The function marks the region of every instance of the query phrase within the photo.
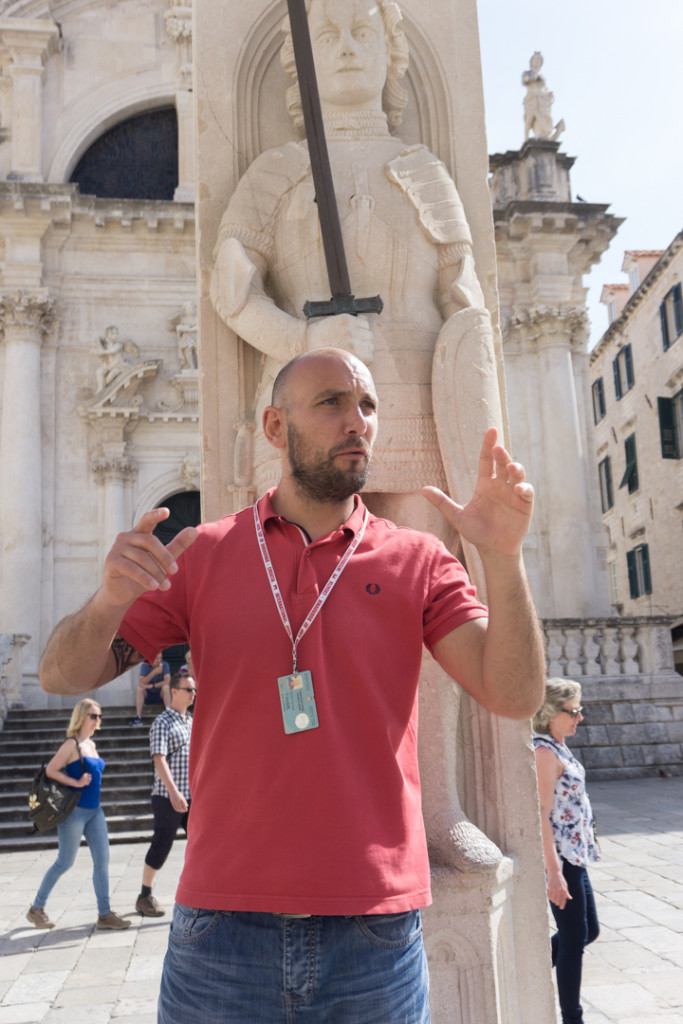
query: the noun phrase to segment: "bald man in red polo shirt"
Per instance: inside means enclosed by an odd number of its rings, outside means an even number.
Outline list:
[[[191,748],[192,826],[172,924],[159,1001],[159,1024],[218,1022],[424,1024],[429,1020],[427,975],[419,912],[431,899],[417,760],[417,685],[424,643],[444,669],[491,712],[523,720],[535,713],[543,694],[545,658],[521,555],[533,505],[533,490],[490,428],[483,439],[478,483],[471,501],[463,508],[432,487],[423,492],[457,531],[478,548],[486,576],[489,609],[479,602],[462,566],[436,538],[369,515],[358,494],[365,484],[378,422],[377,396],[368,367],[345,350],[320,350],[297,357],[280,372],[262,422],[266,440],[282,453],[282,480],[253,506],[213,523],[184,530],[165,548],[152,532],[167,510],[151,510],[129,533],[120,534],[105,561],[103,585],[87,605],[56,627],[41,663],[41,683],[48,692],[77,694],[101,685],[166,646],[190,641],[199,688]]]

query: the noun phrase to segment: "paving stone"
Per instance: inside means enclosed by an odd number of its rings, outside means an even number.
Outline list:
[[[52,1001],[61,989],[68,975],[68,971],[53,971],[43,973],[23,974],[13,982],[11,987],[3,999],[3,1004],[8,1005],[32,1002],[41,1000]]]
[[[600,1010],[611,1019],[624,1017],[634,1019],[642,1024],[642,1016],[647,1013],[656,1014],[661,1006],[661,1002],[651,993],[638,984],[629,981],[625,981],[621,983],[595,986],[583,986],[581,995],[583,1000]]]
[[[41,1024],[47,1014],[50,1010],[50,1006],[49,1002],[36,1002],[11,1005],[0,1005],[0,1024]]]

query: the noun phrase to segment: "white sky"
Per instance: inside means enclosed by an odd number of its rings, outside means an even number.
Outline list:
[[[563,119],[567,127],[561,138],[561,151],[577,158],[570,173],[573,198],[578,193],[589,202],[610,204],[609,213],[626,218],[600,262],[583,281],[589,287],[588,302],[591,321],[591,347],[607,328],[607,309],[598,302],[603,283],[628,282],[621,270],[624,249],[665,249],[683,226],[683,0],[477,0],[479,19],[489,154],[519,149],[524,140],[522,75],[534,50],[540,50],[544,59],[542,74],[554,95],[553,122]]]

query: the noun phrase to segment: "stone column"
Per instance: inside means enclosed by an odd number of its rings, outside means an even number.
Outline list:
[[[534,366],[536,406],[526,411],[533,420],[531,433],[542,452],[543,476],[537,485],[545,500],[539,503],[535,512],[550,549],[546,554],[546,565],[550,567],[543,585],[550,591],[541,602],[557,610],[557,617],[588,616],[594,607],[599,586],[594,574],[595,554],[587,522],[588,463],[581,416],[577,399],[577,371],[574,360],[584,351],[587,320],[585,309],[569,305],[551,306],[537,305],[513,314],[509,324],[509,338],[514,341],[514,355],[526,354],[526,367]]]
[[[194,202],[195,196],[195,118],[193,92],[192,37],[192,5],[190,0],[184,3],[170,0],[168,9],[165,14],[167,32],[176,45],[179,84],[176,93],[176,107],[178,126],[178,186],[174,195],[175,201]]]
[[[4,632],[27,634],[31,637],[24,658],[25,675],[36,676],[40,640],[42,555],[42,456],[41,433],[41,348],[44,338],[54,323],[54,302],[42,288],[33,294],[18,293],[0,298],[0,329],[5,348],[2,417],[0,428],[0,530],[2,549],[2,590],[0,596],[0,620]]]
[[[0,41],[10,51],[11,63],[7,70],[12,82],[11,157],[10,179],[28,181],[42,181],[42,89],[45,63],[48,57],[56,48],[59,42],[59,30],[57,25],[49,21],[15,18],[0,19]]]
[[[102,558],[110,548],[116,536],[120,533],[131,528],[129,509],[128,492],[137,474],[138,469],[136,460],[124,453],[119,455],[101,454],[92,459],[91,466],[97,482],[102,487],[99,522],[99,535]]]

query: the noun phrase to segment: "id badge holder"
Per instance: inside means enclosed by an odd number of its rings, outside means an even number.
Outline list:
[[[285,734],[294,734],[318,728],[318,719],[313,688],[311,672],[307,670],[277,678]]]

